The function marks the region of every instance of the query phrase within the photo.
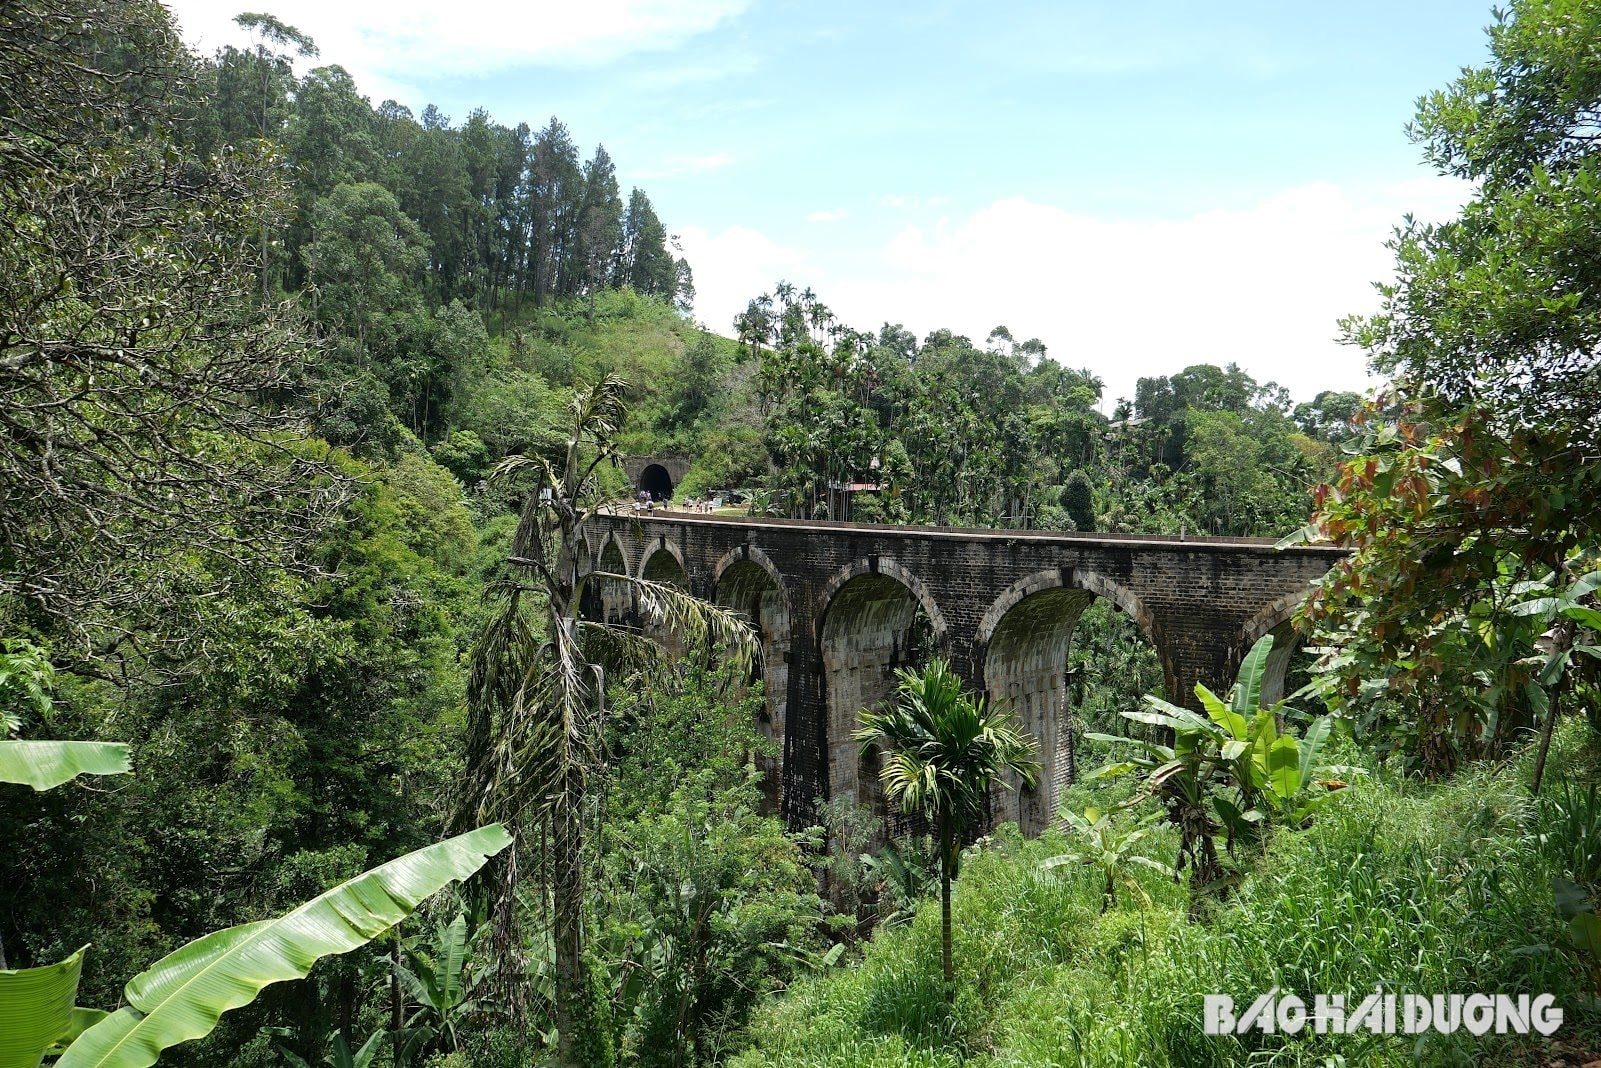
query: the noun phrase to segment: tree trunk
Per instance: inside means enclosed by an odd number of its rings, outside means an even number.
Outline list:
[[[1545,723],[1543,728],[1531,785],[1531,793],[1537,796],[1540,791],[1547,762],[1548,753],[1559,712],[1561,696],[1561,681],[1552,689]]]
[[[581,812],[577,811],[578,788],[570,786],[557,801],[552,826],[552,874],[555,1016],[558,1029],[558,1060],[560,1064],[580,1068],[577,1030],[592,1023],[587,1012],[589,995],[583,955],[583,900]]]
[[[942,864],[941,889],[942,931],[942,971],[945,1001],[950,1002],[954,997],[954,975],[952,955],[952,922],[951,893],[952,881],[948,871]]]
[[[399,972],[401,965],[401,942],[400,927],[398,923],[392,930],[390,991],[391,1003],[391,1030],[394,1034],[394,1064],[399,1068],[402,1062],[402,1054],[399,1035],[404,1026],[404,1018],[405,1008]]]
[[[1550,745],[1559,712],[1562,693],[1567,676],[1565,672],[1556,679],[1551,691],[1547,715],[1542,734],[1531,786],[1531,794],[1538,795],[1542,783]],[[1553,644],[1555,651],[1560,652],[1571,649],[1577,628],[1571,621],[1563,620],[1557,626]]]
[[[954,835],[948,827],[942,827],[940,835],[941,847],[941,903],[942,971],[945,1001],[950,1002],[954,1000],[954,972],[952,954],[952,859],[955,848]]]

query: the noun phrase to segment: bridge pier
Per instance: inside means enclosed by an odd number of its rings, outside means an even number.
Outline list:
[[[778,756],[760,758],[766,776],[765,791],[771,811],[779,811],[783,802],[783,751],[789,694],[792,629],[790,604],[779,573],[758,552],[754,557],[743,547],[724,556],[709,577],[711,581],[696,591],[703,598],[741,613],[751,621],[760,638],[755,667],[764,685],[764,708],[758,725],[764,738],[776,745]]]

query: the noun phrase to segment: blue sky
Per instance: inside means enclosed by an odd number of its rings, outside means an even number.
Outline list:
[[[375,102],[390,96],[418,111],[431,101],[458,121],[476,106],[503,122],[563,120],[586,152],[601,140],[617,162],[622,183],[644,186],[696,269],[698,318],[725,334],[737,309],[781,278],[812,288],[847,322],[863,328],[900,321],[920,333],[946,326],[981,340],[995,324],[1046,341],[1052,358],[1099,373],[1111,399],[1132,393],[1134,378],[1229,359],[1304,396],[1366,384],[1363,355],[1336,343],[1338,317],[1375,306],[1371,284],[1389,273],[1383,242],[1404,213],[1447,218],[1467,191],[1427,169],[1403,132],[1418,97],[1484,57],[1489,5],[1472,0],[1312,3],[801,3],[790,0],[592,0],[584,4],[346,0],[252,0],[316,38],[324,61],[344,64]],[[236,38],[229,23],[238,4],[183,0],[173,4],[188,37],[205,49]]]

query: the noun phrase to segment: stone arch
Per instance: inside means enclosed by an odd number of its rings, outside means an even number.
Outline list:
[[[1280,625],[1289,620],[1310,594],[1310,589],[1284,594],[1258,610],[1242,628],[1239,642],[1231,654],[1237,660],[1243,658],[1244,654],[1265,634],[1275,631]]]
[[[1266,634],[1272,634],[1275,640],[1263,676],[1261,700],[1265,706],[1285,698],[1285,683],[1293,657],[1302,645],[1302,636],[1293,625],[1293,616],[1310,593],[1310,589],[1282,595],[1258,611],[1242,628],[1236,646],[1230,649],[1231,676],[1236,671],[1251,648]]]
[[[764,570],[778,589],[785,590],[786,603],[788,603],[788,595],[781,573],[768,555],[759,548],[748,543],[740,545],[724,554],[715,565],[713,571],[714,586],[729,568],[745,561]]]
[[[688,572],[683,551],[676,543],[664,537],[658,537],[648,541],[642,552],[638,572],[639,578],[674,583],[685,589],[689,589]]]
[[[602,534],[600,541],[591,548],[591,571],[606,570],[619,574],[632,575],[633,571],[629,563],[629,552],[619,533],[612,531]],[[615,551],[615,556],[621,563],[621,570],[601,566],[601,561],[613,547]]]
[[[676,486],[671,474],[663,464],[651,463],[644,468],[640,475],[638,486],[640,490],[649,492],[656,501],[667,501],[673,499]]]
[[[1024,730],[1040,743],[1041,776],[1036,788],[1024,791],[1014,778],[1010,789],[998,788],[992,796],[992,812],[996,821],[1015,819],[1026,835],[1038,835],[1054,818],[1062,790],[1075,779],[1074,740],[1067,716],[1067,667],[1072,638],[1082,613],[1098,597],[1109,601],[1130,617],[1156,652],[1168,680],[1173,674],[1151,614],[1134,592],[1103,575],[1082,569],[1045,570],[1018,581],[997,597],[980,622],[977,639],[983,686],[991,704],[1014,709]]]
[[[1113,579],[1092,570],[1080,568],[1063,568],[1039,572],[1016,582],[996,598],[980,621],[976,636],[976,646],[981,652],[986,649],[1002,620],[1011,609],[1027,597],[1044,590],[1060,587],[1081,590],[1112,602],[1135,623],[1160,658],[1169,700],[1178,690],[1177,675],[1159,622],[1134,591]]]
[[[819,611],[817,615],[820,627],[826,619],[828,611],[841,588],[854,579],[866,575],[877,574],[893,579],[909,590],[928,617],[938,644],[944,647],[948,630],[944,617],[926,584],[914,574],[893,559],[875,556],[855,560],[834,574],[825,585],[818,598]]]
[[[928,651],[944,650],[947,639],[947,623],[925,584],[895,561],[883,558],[864,558],[847,565],[830,579],[819,598],[815,639],[822,673],[823,715],[823,747],[829,798],[845,798],[872,807],[888,825],[894,816],[885,805],[871,766],[871,757],[864,758],[859,744],[852,737],[863,708],[878,705],[893,695],[896,669],[915,665],[923,650],[922,624],[927,626]]]
[[[607,623],[623,623],[628,621],[633,612],[632,591],[628,582],[621,578],[601,578],[596,580],[599,586],[599,599],[601,619]],[[616,531],[603,538],[595,553],[593,570],[621,576],[630,574],[627,549]]]
[[[676,587],[687,592],[691,589],[690,581],[683,552],[677,544],[662,535],[647,541],[641,552],[638,574],[638,578]],[[668,627],[641,603],[637,613],[641,621],[644,633],[663,644],[674,657],[682,657],[685,647],[680,634]],[[636,600],[643,600],[636,589]]]
[[[714,567],[713,602],[744,614],[758,630],[759,640],[756,668],[763,682],[764,706],[757,723],[763,735],[777,745],[778,755],[760,758],[759,764],[765,772],[764,793],[768,805],[776,812],[782,804],[782,756],[788,702],[789,656],[793,618],[789,593],[776,567],[759,549],[743,545],[727,553]]]

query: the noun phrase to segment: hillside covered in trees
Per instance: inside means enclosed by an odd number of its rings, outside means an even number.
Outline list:
[[[59,1063],[210,1065],[1152,1064],[1581,1062],[1601,1048],[1594,1006],[1601,860],[1596,782],[1598,537],[1595,268],[1594,61],[1566,44],[1601,32],[1593,7],[1520,2],[1494,33],[1495,63],[1421,104],[1419,135],[1434,165],[1479,182],[1461,221],[1402,230],[1382,312],[1347,328],[1393,382],[1377,399],[1332,390],[1305,401],[1200,352],[1110,398],[1086,353],[1062,363],[1043,340],[841,323],[813,290],[781,281],[730,323],[697,324],[691,268],[626,167],[552,118],[538,128],[372,102],[304,34],[264,13],[240,15],[255,46],[192,54],[160,4],[115,0],[21,0],[0,10],[0,1000],[73,974],[58,1015],[0,1012],[0,1062],[23,1064],[88,1027]],[[817,827],[786,827],[763,788],[775,753],[742,618],[635,575],[594,580],[632,583],[646,624],[612,628],[582,617],[582,517],[629,494],[622,455],[689,454],[679,497],[741,491],[748,514],[908,524],[1325,539],[1352,550],[1308,602],[1290,703],[1258,708],[1263,651],[1206,697],[1165,693],[1154,652],[1130,619],[1100,603],[1083,612],[1064,666],[1082,781],[1040,839],[964,822],[980,786],[920,794],[906,773],[895,795],[930,831],[889,838],[873,813],[836,798]],[[1273,986],[1299,992],[1553,992],[1568,1015],[1557,1037],[1203,1034],[1201,995],[1255,996]],[[920,650],[866,740],[922,761],[916,715],[937,703],[957,725],[984,721],[969,693],[930,697],[947,674]],[[242,964],[236,951],[269,921],[330,893],[358,934],[311,945],[288,934]],[[246,994],[223,1007],[185,982],[205,952]],[[150,1050],[91,1058],[92,1039],[124,1025]],[[413,877],[349,883],[402,855]],[[1030,738],[1013,738],[1003,764],[1026,773]],[[451,864],[419,851],[458,834]]]

